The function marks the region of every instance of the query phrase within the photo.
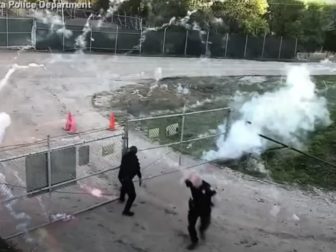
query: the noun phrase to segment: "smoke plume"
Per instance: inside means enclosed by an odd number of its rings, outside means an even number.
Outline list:
[[[50,35],[55,32],[59,35],[64,35],[65,38],[70,38],[73,34],[71,30],[67,29],[66,28],[65,24],[63,21],[62,17],[61,17],[57,14],[50,12],[46,10],[45,12],[40,11],[36,11],[33,13],[33,17],[37,19],[38,21],[43,23],[49,25],[49,35]]]
[[[5,133],[6,129],[10,126],[11,122],[10,116],[6,113],[0,113],[0,144],[1,144],[4,138]]]
[[[240,107],[238,120],[233,122],[229,131],[226,139],[222,135],[217,141],[217,150],[212,150],[204,154],[205,160],[213,160],[217,159],[224,160],[238,158],[247,153],[261,154],[267,146],[267,143],[259,137],[259,133],[271,136],[290,144],[297,146],[302,145],[302,140],[309,132],[313,132],[317,126],[328,126],[331,122],[326,99],[317,95],[315,84],[311,81],[309,73],[305,67],[298,66],[290,69],[287,76],[286,85],[275,91],[266,93],[261,95],[255,95]],[[225,125],[219,125],[219,131],[225,132]]]

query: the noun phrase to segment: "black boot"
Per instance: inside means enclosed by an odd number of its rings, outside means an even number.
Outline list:
[[[200,230],[200,232],[199,230],[201,240],[203,240],[203,242],[206,238],[205,231]]]
[[[130,216],[128,217],[134,216],[134,212],[128,211],[123,211],[122,215],[123,214],[125,216]]]
[[[198,243],[199,242],[192,242],[191,244],[187,246],[187,250],[193,250],[197,247]]]

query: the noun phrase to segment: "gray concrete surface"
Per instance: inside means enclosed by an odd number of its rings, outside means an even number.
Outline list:
[[[258,75],[275,75],[284,74],[290,63],[235,60],[128,57],[129,56],[22,53],[0,51],[0,80],[13,64],[26,65],[30,63],[43,64],[44,68],[18,69],[0,92],[0,111],[9,113],[13,121],[6,135],[4,145],[35,141],[50,135],[62,135],[66,114],[69,110],[76,115],[79,130],[107,127],[108,121],[104,116],[107,111],[96,111],[91,105],[91,97],[95,92],[112,91],[122,86],[136,83],[139,79],[183,76]],[[216,187],[219,193],[213,215],[213,220],[206,243],[200,245],[199,251],[253,251],[260,252],[277,251],[292,252],[335,251],[335,194],[321,192],[307,193],[294,188],[286,188],[270,183],[261,182],[234,172],[228,169],[222,170],[210,165],[205,165],[198,168],[202,170],[206,179]],[[12,240],[25,251],[65,251],[183,251],[188,242],[186,234],[186,221],[188,192],[181,183],[183,171],[167,176],[163,176],[147,181],[143,188],[139,188],[135,210],[136,216],[130,219],[121,217],[122,206],[116,203],[79,215],[72,221],[59,223],[31,233],[35,243],[27,243],[23,237]],[[43,216],[43,205],[47,205],[48,212],[63,212],[69,213],[118,196],[116,173],[111,173],[62,190],[70,193],[46,195],[17,202],[17,208],[31,214],[35,224],[43,223],[48,216]],[[139,153],[145,177],[152,177],[177,168],[178,155],[167,148]],[[336,64],[306,64],[313,74],[335,74]],[[110,166],[117,162],[116,158],[109,160],[98,160],[80,173],[85,174]],[[15,224],[5,207],[0,206],[1,226],[15,232]],[[89,195],[76,195],[71,193],[84,191],[88,186],[97,187],[107,193],[101,199]],[[132,143],[146,147],[153,145],[140,135],[131,135]],[[18,183],[24,179],[19,171],[18,176],[10,172],[6,173],[10,182]],[[184,156],[181,169],[200,162]],[[21,164],[17,166],[6,165],[6,170],[19,169]]]

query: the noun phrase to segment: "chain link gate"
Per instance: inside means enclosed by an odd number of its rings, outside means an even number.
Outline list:
[[[0,153],[0,194],[1,204],[6,207],[1,209],[1,215],[5,218],[6,230],[2,230],[0,235],[6,239],[25,234],[29,238],[28,232],[57,221],[71,219],[75,215],[116,199],[119,192],[119,184],[116,173],[119,167],[123,150],[125,146],[125,134],[112,131],[101,130],[95,133],[59,138],[49,138],[36,144],[25,147],[13,148],[8,147]]]

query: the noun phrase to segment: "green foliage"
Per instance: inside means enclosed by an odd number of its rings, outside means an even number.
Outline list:
[[[121,13],[125,13],[130,16],[136,16],[147,17],[148,15],[148,6],[145,1],[141,0],[132,0],[130,1],[126,1],[121,4],[118,10]]]
[[[228,0],[224,2],[217,2],[211,7],[214,14],[217,18],[222,18],[224,22],[229,28],[229,32],[237,33],[242,31],[245,33],[255,35],[268,31],[268,25],[266,20],[264,17],[267,11],[268,5],[266,0],[253,0],[249,1],[239,0]]]
[[[294,183],[303,186],[316,186],[322,188],[336,190],[336,167],[323,163],[302,155],[293,153],[292,151],[286,150],[274,152],[267,152],[262,155],[262,159],[266,162],[266,168],[270,170],[272,178],[279,183]],[[336,153],[336,130],[336,126],[333,122],[329,127],[315,132],[310,136],[311,140],[308,144],[309,146],[306,152],[311,155],[327,161],[336,165],[336,156],[333,154]],[[336,109],[331,110],[331,117],[335,122],[336,118]]]
[[[106,10],[108,9],[110,5],[109,4],[109,0],[94,0],[92,1],[91,1],[93,5],[94,10],[98,11],[101,10]]]
[[[134,16],[142,16],[147,25],[152,26],[160,26],[168,22],[172,17],[179,18],[185,17],[189,11],[198,10],[193,13],[189,22],[197,22],[202,29],[214,28],[221,31],[233,33],[245,33],[251,35],[261,35],[265,33],[269,33],[279,36],[299,38],[301,43],[305,44],[309,48],[322,48],[327,40],[327,48],[334,48],[333,40],[336,35],[333,33],[336,29],[336,6],[327,5],[320,1],[286,0],[228,0],[224,1],[218,0],[170,0],[166,1],[158,0],[130,0],[125,2],[119,7],[119,12]],[[105,9],[107,0],[96,0],[96,6],[103,6]],[[217,20],[222,20],[222,22],[214,22]]]
[[[152,26],[158,26],[169,22],[173,17],[178,18],[179,18],[183,17],[187,15],[189,0],[173,0],[167,1],[157,0],[148,1],[146,5],[148,10],[148,14],[146,19],[147,23],[148,24]]]
[[[268,16],[268,21],[270,25],[271,32],[272,32],[279,36],[289,36],[296,37],[301,35],[302,31],[301,26],[302,22],[302,18],[304,14],[305,9],[305,5],[302,1],[296,0],[282,0],[280,5],[278,0],[269,0],[269,4],[270,4]]]

